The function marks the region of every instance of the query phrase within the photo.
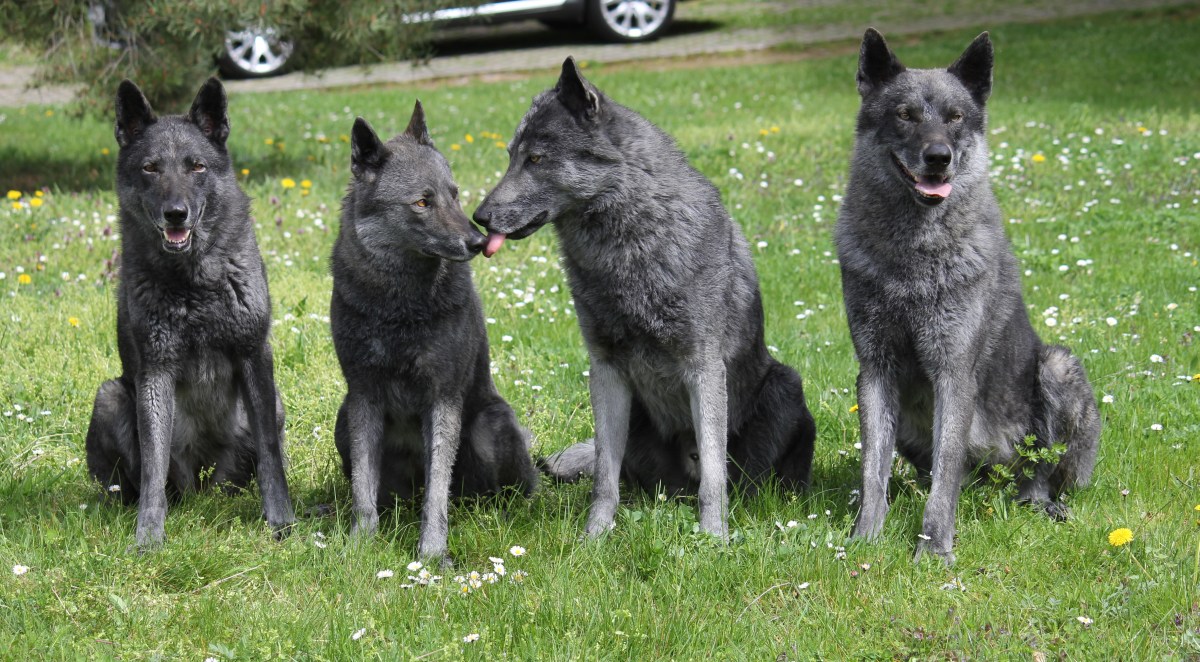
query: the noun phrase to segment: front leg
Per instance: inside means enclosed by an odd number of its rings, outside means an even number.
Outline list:
[[[170,372],[162,370],[142,372],[136,376],[137,419],[141,460],[141,483],[135,540],[140,551],[147,551],[161,547],[165,538],[164,526],[167,508],[166,485],[170,462],[175,403],[175,377]]]
[[[860,370],[857,387],[862,453],[862,485],[860,510],[854,528],[853,537],[868,540],[876,539],[881,532],[889,509],[887,491],[893,464],[898,412],[898,388],[895,377],[886,371],[864,363]]]
[[[460,440],[462,421],[462,398],[435,396],[432,409],[422,422],[425,443],[426,484],[417,554],[422,558],[438,560],[447,565],[449,495],[452,472]]]
[[[948,566],[956,561],[952,549],[955,530],[956,509],[967,467],[967,445],[974,412],[976,387],[969,373],[950,373],[939,376],[934,385],[934,405],[932,485],[924,513],[922,537],[917,546],[915,560],[919,560],[924,553],[932,553],[942,558]]]
[[[699,522],[702,530],[724,540],[728,538],[727,511],[728,507],[727,462],[728,425],[726,367],[718,352],[712,350],[706,352],[689,377],[688,390],[699,456],[700,485],[699,490]]]
[[[277,420],[277,394],[273,377],[273,363],[271,350],[268,344],[261,351],[242,359],[243,392],[247,394],[248,411],[252,434],[256,442],[256,474],[263,500],[264,515],[278,540],[286,535],[295,520],[285,475],[282,447],[281,421]]]
[[[608,362],[592,355],[590,370],[590,395],[595,421],[595,455],[593,491],[589,515],[585,530],[586,537],[594,538],[613,528],[615,515],[619,499],[619,484],[622,464],[629,431],[629,422],[632,397],[630,389],[616,368]]]
[[[351,386],[344,402],[350,454],[352,503],[355,519],[351,529],[351,535],[357,538],[364,538],[374,534],[378,527],[378,495],[382,457],[384,429],[384,410],[380,394],[356,388]]]

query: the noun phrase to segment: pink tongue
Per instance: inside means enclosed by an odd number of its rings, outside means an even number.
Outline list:
[[[180,243],[186,240],[190,236],[190,231],[186,229],[167,229],[164,234],[168,240],[174,243]]]
[[[485,256],[489,258],[499,251],[506,238],[506,235],[501,233],[489,233],[487,243],[483,252]]]
[[[916,189],[926,196],[944,198],[948,197],[951,192],[952,188],[951,184],[947,182],[934,182],[923,180],[919,180],[916,184]]]

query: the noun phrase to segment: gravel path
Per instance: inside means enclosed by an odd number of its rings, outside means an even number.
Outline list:
[[[498,51],[439,56],[421,65],[404,62],[361,67],[333,68],[313,74],[296,72],[274,78],[226,82],[230,92],[262,92],[410,83],[435,80],[486,77],[557,68],[567,55],[594,62],[614,63],[716,55],[761,51],[786,44],[812,45],[860,38],[865,25],[839,24],[819,27],[791,26],[779,29],[751,29],[670,35],[654,42],[639,44],[558,44],[511,48]],[[1196,0],[1067,0],[1036,7],[1018,7],[982,14],[947,16],[911,22],[883,22],[876,26],[889,35],[906,35],[974,27],[980,29],[1002,24],[1027,23],[1092,15],[1119,10],[1161,8],[1194,5]],[[73,88],[60,86],[26,89],[33,67],[0,68],[0,107],[69,102]],[[679,18],[686,19],[686,11]]]

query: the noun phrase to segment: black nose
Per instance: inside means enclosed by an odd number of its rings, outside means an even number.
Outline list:
[[[473,254],[477,254],[483,250],[487,243],[487,236],[477,232],[471,232],[470,236],[466,243],[468,250]]]
[[[482,205],[476,209],[473,215],[473,220],[478,224],[487,228],[491,217],[491,212]]]
[[[187,220],[188,212],[186,206],[179,204],[173,204],[164,207],[162,213],[164,220],[172,224],[182,224]]]
[[[952,151],[948,144],[940,143],[933,143],[926,147],[923,154],[923,159],[926,165],[933,167],[945,167],[949,165],[952,159]]]

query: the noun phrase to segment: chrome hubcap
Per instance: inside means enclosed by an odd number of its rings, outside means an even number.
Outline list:
[[[601,14],[606,23],[617,33],[626,38],[640,38],[654,33],[661,27],[667,15],[669,7],[669,0],[601,0]]]
[[[291,55],[293,48],[292,42],[279,38],[274,28],[252,29],[230,31],[227,35],[225,42],[226,51],[230,59],[240,68],[246,71],[261,74],[269,73],[279,70]]]

